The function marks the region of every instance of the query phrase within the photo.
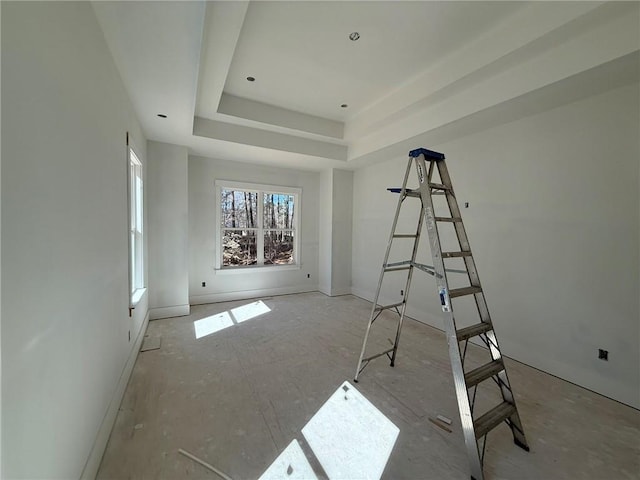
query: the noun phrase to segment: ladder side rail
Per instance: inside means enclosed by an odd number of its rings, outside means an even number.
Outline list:
[[[521,447],[528,451],[529,449],[528,445],[516,403],[506,369],[506,367],[503,362],[503,369],[497,374],[499,381],[499,385],[503,399],[514,406],[514,413],[509,417],[513,425],[510,425],[515,443]],[[492,357],[494,360],[498,358],[503,359],[499,348],[495,332],[492,330],[486,333]]]
[[[385,272],[385,268],[388,261],[400,212],[403,201],[405,197],[408,179],[413,161],[413,158],[410,157],[408,162],[403,181],[402,187],[397,204],[394,218],[388,241],[384,259],[380,274],[377,288],[372,306],[370,317],[366,331],[356,371],[354,378],[354,382],[357,382],[365,352],[368,338],[370,332],[377,306]]]
[[[450,188],[446,193],[446,198],[451,217],[462,218],[460,209],[457,201],[448,170],[444,162],[438,162],[438,169],[441,181]],[[467,256],[463,258],[471,286],[482,287],[473,256]],[[461,251],[471,251],[470,245],[463,222],[454,222],[454,227]],[[481,321],[490,323],[491,319],[483,293],[479,293],[474,295],[478,311],[480,315]]]
[[[420,214],[418,221],[411,259],[411,267],[408,273],[404,291],[404,295],[401,310],[400,318],[398,324],[396,336],[391,362],[391,366],[394,367],[402,327],[407,305],[407,301],[409,294],[418,250],[419,242],[423,224],[424,214],[424,205],[422,201],[421,202]]]
[[[427,230],[430,242],[433,264],[436,273],[435,278],[442,304],[442,308],[445,319],[444,324],[454,380],[455,391],[458,403],[462,429],[470,465],[471,475],[475,480],[483,480],[482,462],[478,449],[474,426],[474,421],[470,407],[469,395],[465,380],[459,344],[457,338],[453,308],[450,301],[448,283],[441,248],[431,192],[426,172],[424,154],[415,158],[418,171],[419,186],[424,206]],[[441,172],[441,164],[445,161],[439,160],[437,166]]]
[[[515,443],[528,450],[527,442],[506,370],[504,367],[498,374],[500,390],[504,400],[515,406],[514,414],[509,417],[515,427],[511,428]],[[451,180],[445,162],[441,160],[438,164],[439,174],[442,182],[450,188],[446,196],[450,212],[452,217],[462,217],[454,192]],[[492,323],[485,297],[483,292],[473,294],[482,321]],[[489,330],[486,334],[492,359],[503,361],[502,356],[494,330]],[[463,257],[471,285],[481,286],[473,256]],[[454,226],[461,250],[470,250],[470,246],[463,222],[456,222]]]

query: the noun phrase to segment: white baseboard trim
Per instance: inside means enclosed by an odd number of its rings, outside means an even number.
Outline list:
[[[149,308],[149,316],[150,320],[153,320],[181,316],[185,316],[190,314],[190,304],[186,304],[182,305],[178,305],[165,307],[153,308]]]
[[[296,286],[267,289],[247,290],[214,294],[192,295],[189,299],[191,305],[205,304],[239,300],[251,299],[268,296],[273,296],[318,291],[318,285],[306,286]]]
[[[318,291],[328,296],[331,296],[331,291],[330,286],[326,285],[319,285],[318,287]]]
[[[365,300],[372,302],[374,297],[374,292],[373,292],[355,287],[351,286],[351,293],[356,296]]]
[[[146,332],[150,316],[148,311],[134,343],[111,400],[96,437],[95,441],[81,475],[81,480],[94,480],[96,476],[112,430],[129,380]]]
[[[351,294],[351,288],[349,287],[342,287],[338,288],[332,288],[331,291],[330,296],[338,296]]]

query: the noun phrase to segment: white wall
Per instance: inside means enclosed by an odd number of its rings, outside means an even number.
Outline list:
[[[2,472],[2,434],[1,436],[2,428],[2,353],[1,346],[2,316],[1,307],[0,309],[0,477]],[[1,256],[0,254],[0,306],[2,305],[2,288],[1,281],[2,277]],[[0,199],[1,197],[1,173],[2,169],[1,164],[1,151],[0,154]],[[2,244],[1,239],[2,238],[1,231],[1,208],[0,211],[0,253]],[[2,10],[2,5],[0,2],[0,24],[1,26]],[[1,64],[0,66],[0,92],[1,90]],[[1,124],[1,114],[0,117],[0,132],[2,131]],[[1,38],[0,40],[0,46],[1,44]]]
[[[130,131],[143,163],[146,157],[144,138],[89,2],[2,2],[2,272],[2,442],[2,478],[77,478],[94,476],[137,350],[136,341],[142,338],[147,304],[145,296],[129,318],[126,131]]]
[[[333,169],[324,169],[320,174],[319,226],[319,275],[318,290],[327,295],[331,295],[332,267],[332,234],[333,228],[332,224],[333,218]]]
[[[504,354],[630,405],[640,408],[639,240],[639,91],[637,83],[441,145],[423,145],[445,153],[459,202],[470,202],[470,208],[461,210]],[[353,290],[360,296],[372,299],[397,199],[383,190],[401,182],[406,161],[392,161],[357,170],[354,177]],[[410,315],[441,328],[440,312],[432,278],[418,273],[409,299]],[[383,292],[388,297],[396,295],[403,286],[398,280]],[[598,347],[609,351],[608,363],[597,359]]]
[[[151,319],[184,315],[188,315],[190,310],[189,302],[188,219],[188,151],[186,147],[157,142],[149,141],[147,154],[148,158],[147,192],[148,196],[149,279],[149,306]]]
[[[351,259],[352,237],[353,181],[353,171],[333,169],[332,210],[333,214],[332,227],[332,251],[331,260],[332,264],[331,281],[331,295],[341,295],[351,293]]]
[[[320,172],[320,274],[319,290],[327,295],[333,296],[351,293],[351,256],[353,172],[331,168]]]
[[[189,281],[190,303],[195,304],[242,298],[318,290],[319,209],[319,173],[260,166],[194,156],[190,156],[188,169],[189,181]],[[300,217],[300,268],[277,271],[262,271],[254,269],[244,273],[215,271],[216,215],[215,180],[227,180],[302,188],[302,211]],[[207,287],[201,287],[203,281]]]

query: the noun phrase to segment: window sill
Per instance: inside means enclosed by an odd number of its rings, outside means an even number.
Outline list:
[[[215,274],[218,275],[226,275],[256,273],[267,272],[271,273],[279,271],[284,271],[299,270],[302,268],[300,264],[292,264],[290,265],[276,265],[254,266],[229,267],[223,268],[214,268]]]
[[[140,301],[143,296],[146,292],[147,288],[139,288],[134,291],[131,295],[130,300],[130,304],[131,308],[135,308]]]

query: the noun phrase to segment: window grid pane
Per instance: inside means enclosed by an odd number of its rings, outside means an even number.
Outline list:
[[[284,265],[293,264],[295,259],[294,252],[295,239],[293,230],[277,229],[264,230],[264,263],[271,265]]]
[[[293,229],[294,215],[294,196],[289,194],[279,193],[264,193],[263,197],[264,221],[264,228],[279,229]]]
[[[258,228],[257,219],[257,206],[258,192],[235,189],[221,189],[221,223],[223,227],[230,228]]]
[[[222,263],[222,267],[231,266],[236,266],[257,265],[257,230],[224,229],[222,235],[223,256]]]

